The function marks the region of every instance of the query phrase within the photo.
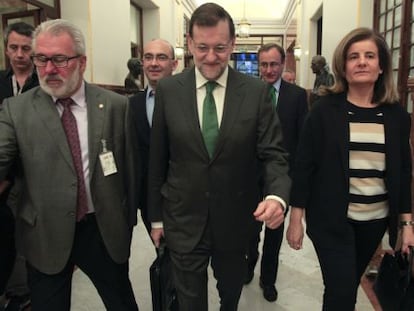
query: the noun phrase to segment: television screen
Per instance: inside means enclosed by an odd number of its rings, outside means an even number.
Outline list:
[[[255,53],[234,53],[233,57],[235,64],[235,69],[240,72],[251,76],[258,77],[259,77],[258,65],[257,54]]]

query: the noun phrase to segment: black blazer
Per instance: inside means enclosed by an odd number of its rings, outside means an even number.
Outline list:
[[[293,165],[300,134],[305,118],[308,112],[307,95],[305,89],[285,81],[281,80],[279,92],[278,102],[276,106],[276,111],[279,117],[282,126],[283,140],[283,146],[289,153],[289,164],[291,169]]]
[[[307,232],[310,237],[322,245],[332,245],[332,243],[350,243],[351,235],[347,228],[347,214],[349,199],[349,125],[347,117],[346,100],[346,93],[322,97],[310,111],[304,125],[298,148],[293,175],[293,183],[291,195],[291,206],[306,208]],[[390,104],[383,107],[384,117],[386,161],[386,183],[390,214],[389,233],[391,246],[395,245],[399,213],[411,213],[411,157],[409,141],[410,131],[410,118],[407,112],[398,104]]]
[[[213,155],[210,159],[203,140],[198,117],[195,80],[195,73],[194,69],[160,80],[157,86],[150,150],[149,179],[149,213],[151,221],[163,221],[166,242],[171,249],[180,253],[189,252],[197,245],[208,223],[214,248],[221,250],[245,250],[252,234],[255,220],[252,214],[261,198],[258,183],[259,161],[264,171],[264,194],[275,194],[289,202],[290,180],[288,176],[287,154],[281,146],[282,139],[280,123],[268,99],[267,85],[258,79],[249,77],[229,68],[223,113],[217,145]]]
[[[140,91],[134,95],[129,98],[129,99],[134,126],[135,129],[139,147],[141,163],[140,163],[142,174],[141,188],[139,200],[139,207],[142,209],[146,209],[147,205],[147,179],[148,173],[149,151],[151,129],[148,120],[147,116],[146,101],[146,95],[147,89],[143,90],[145,91]]]
[[[9,70],[0,71],[0,105],[4,99],[10,97],[14,96],[13,91],[12,78],[13,72],[11,69],[7,69]],[[31,77],[29,77],[25,84],[22,88],[22,93],[26,91],[39,85],[38,77],[35,71],[34,71]]]

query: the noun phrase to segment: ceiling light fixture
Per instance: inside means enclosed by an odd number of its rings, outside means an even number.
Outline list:
[[[238,36],[241,38],[248,38],[250,33],[250,28],[251,24],[249,22],[246,18],[246,0],[244,0],[243,7],[243,16],[242,18],[238,24]]]

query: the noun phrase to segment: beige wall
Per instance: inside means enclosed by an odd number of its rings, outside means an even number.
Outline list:
[[[61,0],[61,6],[62,18],[67,19],[73,22],[83,30],[86,40],[87,56],[88,58],[85,79],[91,83],[122,85],[128,72],[126,64],[130,56],[130,5],[129,0],[117,0],[117,5],[114,6],[112,0]],[[104,9],[110,7],[110,10]]]
[[[328,64],[331,65],[332,55],[338,43],[344,35],[354,28],[362,26],[372,27],[373,23],[373,0],[299,0],[301,8],[297,11],[301,14],[299,18],[302,22],[298,26],[298,41],[301,46],[302,54],[297,66],[301,78],[300,85],[306,88],[312,88],[314,80],[314,75],[310,68],[311,59],[316,53],[316,21],[322,14],[323,18],[322,51],[322,55],[326,57]]]
[[[83,29],[87,39],[88,59],[88,66],[85,78],[90,82],[106,84],[123,85],[124,78],[128,72],[126,64],[130,54],[131,26],[133,16],[130,12],[130,0],[117,0],[115,6],[113,0],[61,0],[62,17],[73,21]],[[300,85],[311,89],[314,80],[314,76],[310,69],[310,58],[316,54],[316,18],[323,15],[323,24],[322,53],[327,59],[330,65],[333,52],[338,42],[343,35],[352,29],[359,26],[372,26],[373,0],[297,0],[298,37],[297,42],[301,47],[302,55],[297,64]],[[194,3],[190,0],[141,0],[147,2],[151,8],[143,8],[143,40],[144,44],[154,38],[164,38],[174,46],[180,46],[184,45],[183,21],[184,15],[189,17],[195,8]],[[287,30],[273,26],[274,34],[282,34]],[[178,73],[183,69],[183,61],[179,60]]]

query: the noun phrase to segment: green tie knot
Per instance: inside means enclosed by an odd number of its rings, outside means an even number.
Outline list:
[[[217,82],[215,81],[209,81],[205,84],[206,88],[206,93],[208,94],[212,94],[213,91],[217,85]]]

